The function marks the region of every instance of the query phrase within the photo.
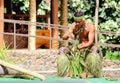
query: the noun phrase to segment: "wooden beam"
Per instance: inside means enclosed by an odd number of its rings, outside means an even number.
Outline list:
[[[31,23],[35,23],[36,21],[36,1],[34,0],[29,0],[30,4],[29,6],[30,10],[29,12],[30,16],[30,21]],[[33,51],[37,48],[35,46],[36,44],[36,40],[35,42],[36,39],[32,37],[29,37],[28,40],[28,49],[32,51]],[[30,25],[28,29],[29,36],[30,35],[36,36],[36,26],[34,25]]]
[[[0,0],[0,19],[4,19],[4,0]],[[0,32],[3,32],[4,30],[4,22],[0,22]],[[3,34],[0,34],[0,48],[2,46],[3,42]]]

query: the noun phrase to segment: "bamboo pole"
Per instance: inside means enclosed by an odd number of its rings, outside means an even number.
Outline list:
[[[35,23],[36,21],[36,0],[29,0],[30,4],[29,3],[30,12],[29,10],[30,16],[30,22]],[[32,51],[34,51],[36,48],[35,44],[36,46],[36,39],[32,37],[29,37],[28,40],[28,49]],[[35,25],[31,25],[31,23],[28,29],[29,36],[30,35],[36,36],[36,26]]]
[[[15,65],[9,63],[2,60],[0,60],[0,64],[6,67],[19,71],[23,73],[31,75],[38,78],[42,80],[45,80],[45,77],[42,75],[32,71],[28,70],[25,69]]]
[[[95,13],[95,43],[99,42],[98,41],[98,38],[97,36],[98,32],[97,34],[98,22],[98,14],[99,4],[99,0],[96,0],[96,4]]]

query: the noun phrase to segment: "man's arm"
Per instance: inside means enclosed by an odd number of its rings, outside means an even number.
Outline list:
[[[73,31],[73,30],[75,27],[75,23],[72,23],[71,27],[67,30],[69,31],[66,31],[62,38],[64,39],[69,38],[74,38]]]
[[[88,47],[92,45],[94,41],[95,31],[95,27],[92,25],[91,24],[89,31],[88,38],[88,42],[83,44],[78,45],[78,48],[81,49]]]

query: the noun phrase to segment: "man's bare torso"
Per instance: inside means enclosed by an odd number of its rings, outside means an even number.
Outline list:
[[[88,37],[90,24],[86,23],[84,29],[83,27],[83,31],[82,29],[77,35],[79,36],[79,41],[80,43],[84,43],[88,42]],[[80,31],[78,30],[73,30],[76,31]],[[77,27],[77,29],[78,29],[78,28]]]

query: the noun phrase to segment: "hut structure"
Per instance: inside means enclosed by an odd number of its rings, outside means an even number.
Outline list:
[[[0,19],[10,19],[21,20],[25,21],[23,20],[28,20],[29,16],[29,14],[27,15],[28,14],[23,14],[19,11],[18,10],[17,14],[12,14],[12,5],[11,7],[12,0],[0,0],[0,11],[1,9],[0,15]],[[47,9],[45,15],[37,15],[37,19],[42,18],[45,20],[45,23],[48,23],[48,17],[50,16],[53,17],[49,19],[51,19],[50,23],[53,24],[58,24],[58,0],[44,0],[47,2],[45,3],[51,4],[51,11],[50,15],[48,14],[48,10]],[[0,33],[6,32],[10,32],[14,31],[12,29],[12,25],[9,23],[5,23],[2,21],[0,21]],[[46,48],[50,48],[49,43],[50,45],[50,41],[48,40],[44,40],[36,39],[36,48],[44,47]],[[18,25],[20,24],[16,25],[17,32],[28,33],[26,32],[25,31],[26,26],[24,25]],[[50,36],[50,34],[49,30],[45,30],[43,31],[36,31],[36,35],[42,35],[44,34],[46,36]],[[58,38],[58,35],[55,34],[59,34],[58,33],[57,29],[52,29],[53,32],[52,35],[53,38]],[[0,34],[0,47],[2,44],[3,40],[9,39],[6,37],[5,38],[3,34]],[[23,43],[26,45],[19,46],[16,48],[23,48],[27,47],[27,43]],[[53,45],[56,43],[57,43],[57,41],[53,41],[52,44],[52,48],[57,48],[57,47]],[[38,3],[39,3],[43,0],[36,0],[37,3],[35,4],[38,5]],[[6,8],[6,15],[4,12],[5,6]],[[42,43],[45,42],[47,43]],[[11,48],[13,47],[12,45]],[[27,40],[26,38],[25,40]]]

